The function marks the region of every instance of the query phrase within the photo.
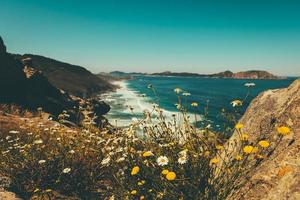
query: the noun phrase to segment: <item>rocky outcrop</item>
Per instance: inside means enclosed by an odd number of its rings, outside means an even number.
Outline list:
[[[239,72],[232,74],[232,78],[239,79],[278,79],[280,78],[266,71],[254,70],[250,70],[252,71]]]
[[[249,142],[264,139],[271,141],[279,135],[276,132],[276,127],[284,125],[289,127],[292,133],[282,139],[282,140],[272,153],[253,171],[249,175],[250,178],[242,188],[227,199],[267,199],[271,200],[276,199],[289,199],[293,200],[300,199],[300,78],[291,84],[288,88],[283,89],[269,90],[262,93],[252,101],[246,112],[240,121],[244,126],[243,131],[250,134]],[[230,140],[231,142],[237,137],[237,133],[234,133]]]
[[[11,180],[7,177],[6,177],[1,174],[0,175],[0,200],[22,200],[16,196],[17,195],[11,192],[6,190],[10,185],[11,184]],[[0,120],[1,121],[1,118]],[[1,125],[1,122],[0,123]]]
[[[9,104],[16,104],[31,110],[35,110],[39,107],[42,107],[44,111],[50,113],[55,116],[57,116],[65,110],[70,114],[70,120],[75,122],[77,117],[79,102],[78,98],[68,93],[69,92],[77,94],[80,96],[88,96],[106,86],[100,84],[101,80],[97,77],[85,69],[43,57],[39,56],[33,56],[33,58],[25,56],[18,57],[17,59],[12,55],[6,52],[6,48],[1,37],[0,38],[0,103]],[[93,102],[94,112],[99,116],[105,114],[109,111],[110,107],[105,103],[95,99]],[[53,78],[52,74],[59,74],[59,78]],[[46,66],[40,66],[45,62]],[[67,89],[67,92],[60,89]],[[44,72],[49,75],[44,76]],[[61,87],[56,87],[56,85],[63,86]]]
[[[1,51],[0,58],[0,89],[1,93],[0,98],[0,103],[6,103],[11,104],[11,103],[23,106],[30,109],[36,109],[37,107],[41,107],[47,112],[57,115],[64,110],[72,109],[75,104],[67,95],[63,95],[58,89],[51,85],[45,76],[41,72],[31,69],[28,65],[29,59],[20,62],[13,57],[13,56],[6,52],[6,49],[2,39],[0,39],[0,47]]]
[[[15,194],[11,192],[10,192],[0,189],[0,199],[3,200],[22,200],[15,195],[17,194]]]
[[[16,59],[22,62],[27,66],[34,70],[42,72],[44,76],[46,76],[50,83],[54,86],[73,95],[83,98],[89,98],[93,96],[102,92],[114,89],[114,86],[107,81],[100,77],[91,73],[91,72],[80,66],[70,64],[42,56],[38,55],[28,54],[22,55],[14,55]]]

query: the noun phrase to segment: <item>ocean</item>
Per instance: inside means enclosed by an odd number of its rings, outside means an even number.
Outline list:
[[[181,77],[142,76],[137,76],[131,80],[114,82],[121,87],[114,92],[104,94],[100,97],[111,106],[111,110],[105,117],[113,124],[119,126],[128,126],[131,122],[132,118],[139,118],[143,117],[143,110],[150,110],[153,108],[153,103],[159,104],[164,111],[165,117],[169,117],[174,113],[179,113],[175,104],[179,101],[177,95],[174,91],[175,88],[180,88],[181,90],[191,94],[183,101],[189,106],[193,101],[198,103],[198,108],[190,107],[188,112],[192,114],[196,113],[200,120],[204,115],[204,107],[208,104],[208,114],[207,118],[211,124],[211,128],[217,131],[223,129],[227,121],[221,114],[222,109],[231,112],[233,108],[231,102],[236,99],[243,100],[249,91],[249,94],[242,107],[239,108],[237,116],[241,116],[245,111],[251,100],[263,91],[270,89],[284,88],[291,84],[295,78],[282,79],[278,80],[257,80],[235,79],[207,78]],[[255,87],[245,87],[245,83],[250,83],[248,82],[255,83]],[[152,90],[147,87],[151,84],[157,93],[155,95]],[[133,107],[133,113],[130,111],[129,107]],[[198,126],[202,126],[200,122]]]

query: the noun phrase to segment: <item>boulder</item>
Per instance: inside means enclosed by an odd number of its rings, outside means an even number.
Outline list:
[[[232,195],[227,198],[230,199],[267,199],[271,200],[276,199],[300,199],[300,79],[293,82],[288,88],[272,90],[269,90],[262,93],[253,100],[240,121],[244,125],[243,132],[248,132],[250,142],[264,139],[272,141],[274,137],[278,137],[278,133],[276,131],[276,127],[281,126],[288,126],[292,132],[287,136],[286,135],[272,153],[257,167],[246,176],[250,177],[246,184]],[[235,132],[228,142],[233,142],[237,137],[237,132]]]

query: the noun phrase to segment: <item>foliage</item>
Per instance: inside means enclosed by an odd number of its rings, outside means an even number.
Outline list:
[[[186,99],[190,94],[176,87],[175,92],[178,96],[177,108],[179,113],[173,115],[171,119],[165,117],[163,110],[155,103],[151,111],[145,111],[142,119],[133,118],[132,124],[128,127],[108,129],[95,127],[94,116],[89,112],[81,111],[85,117],[81,128],[68,128],[57,122],[40,120],[36,122],[33,117],[27,119],[26,123],[19,123],[19,127],[12,129],[2,129],[0,137],[0,173],[9,176],[12,180],[11,188],[24,198],[28,199],[34,196],[43,199],[53,199],[56,192],[69,196],[73,196],[85,199],[226,199],[248,180],[242,179],[273,151],[284,136],[290,132],[288,127],[277,125],[278,137],[272,140],[265,139],[257,141],[251,139],[251,134],[243,132],[243,124],[238,123],[235,125],[236,137],[232,143],[210,130],[209,122],[204,122],[204,127],[197,128],[197,114],[192,121],[187,109],[196,109],[202,104],[197,102],[188,105]],[[236,99],[234,106],[242,106],[242,101]],[[208,107],[204,106],[204,120]],[[152,84],[149,88],[155,92]]]

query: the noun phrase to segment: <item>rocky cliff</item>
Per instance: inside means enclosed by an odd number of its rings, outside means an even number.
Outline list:
[[[75,122],[75,116],[77,116],[79,101],[92,102],[94,110],[98,116],[105,114],[110,110],[110,106],[96,99],[83,99],[76,97],[77,95],[81,97],[88,96],[98,91],[103,91],[114,87],[106,81],[104,81],[83,68],[75,66],[39,56],[18,56],[8,53],[1,37],[0,38],[0,103],[9,104],[16,104],[28,109],[34,110],[41,106],[45,111],[54,115],[57,116],[65,109],[71,116],[70,120]],[[69,93],[64,91],[63,90],[69,91]]]
[[[38,71],[29,68],[25,62],[23,63],[15,60],[13,56],[6,52],[6,48],[4,44],[2,39],[0,37],[0,92],[0,103],[11,103],[23,106],[30,109],[35,109],[38,107],[43,107],[44,110],[55,115],[57,115],[64,110],[72,109],[75,104],[69,96],[62,94],[59,90],[49,83],[47,79],[43,74]]]
[[[283,138],[282,140],[272,153],[253,171],[248,174],[250,177],[246,185],[227,199],[267,199],[271,200],[276,199],[300,199],[300,78],[291,84],[288,88],[283,89],[269,90],[264,92],[254,99],[243,116],[240,121],[244,126],[243,131],[249,134],[249,138],[250,142],[264,139],[271,141],[279,135],[276,132],[276,127],[284,125],[290,127],[291,131],[291,134]],[[236,138],[238,133],[234,133],[230,141],[232,141]]]
[[[38,55],[28,54],[22,55],[14,55],[16,59],[22,62],[25,60],[26,62],[30,60],[29,64],[28,62],[29,67],[42,72],[47,78],[52,85],[68,93],[82,98],[86,98],[105,91],[114,89],[114,86],[104,79],[93,74],[91,72],[80,66],[70,64],[42,56]]]

